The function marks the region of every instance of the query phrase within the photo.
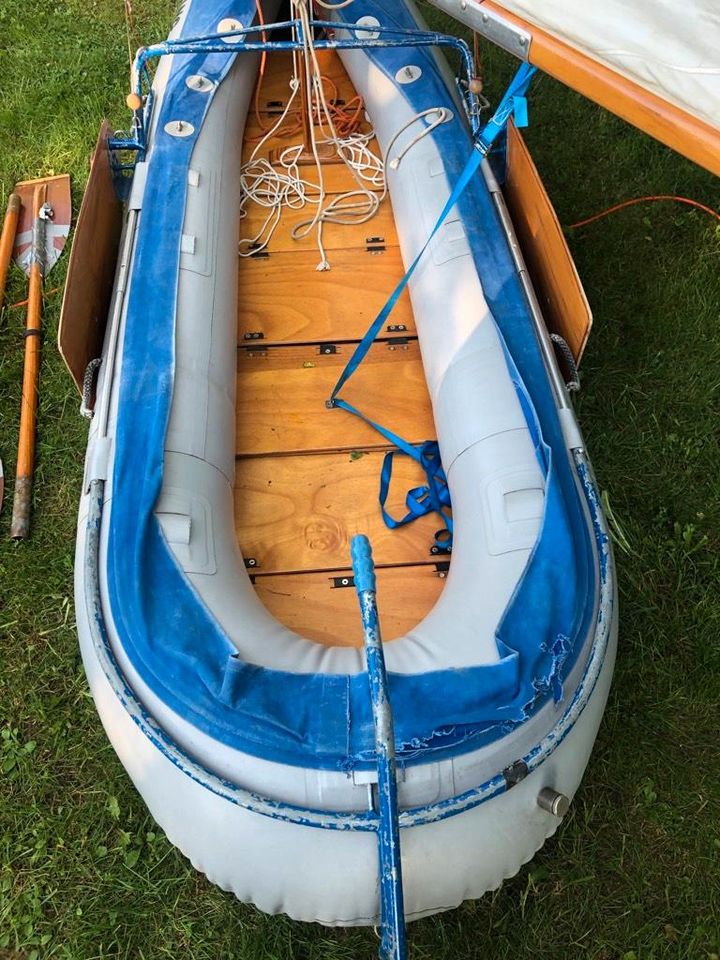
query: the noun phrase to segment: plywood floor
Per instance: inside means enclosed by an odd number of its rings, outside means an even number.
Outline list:
[[[441,593],[448,561],[431,551],[439,518],[431,516],[392,532],[384,525],[378,503],[380,470],[388,446],[383,437],[359,419],[325,403],[350,354],[404,273],[390,203],[386,198],[374,220],[362,226],[327,225],[323,235],[332,269],[317,272],[318,255],[312,237],[298,242],[290,236],[294,223],[307,218],[307,211],[286,211],[268,249],[262,255],[239,259],[238,358],[235,513],[238,541],[260,597],[276,618],[307,637],[331,645],[361,644],[362,635],[349,558],[351,536],[361,532],[370,536],[378,569],[378,593],[385,640],[407,633],[429,611]],[[405,294],[343,396],[365,413],[414,443],[435,437],[409,297]],[[291,64],[289,55],[271,55],[258,100],[259,118],[251,111],[242,155],[246,159],[287,102]],[[423,481],[418,467],[406,457],[397,457],[388,508],[394,516],[403,516],[406,491]],[[322,72],[333,80],[340,99],[349,102],[356,94],[335,52],[322,53]],[[259,155],[264,157],[301,141],[292,112],[284,132],[268,141]],[[331,193],[352,189],[355,181],[342,164],[324,166]],[[241,226],[241,239],[255,234],[267,213],[251,203]],[[313,183],[313,167],[303,167],[303,175]]]

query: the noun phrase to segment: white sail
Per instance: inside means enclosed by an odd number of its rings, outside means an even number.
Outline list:
[[[688,113],[716,128],[720,128],[720,1],[712,0],[604,0],[600,3],[573,0],[500,0],[497,6],[544,30],[593,59]]]

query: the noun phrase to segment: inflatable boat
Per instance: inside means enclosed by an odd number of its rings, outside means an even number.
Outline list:
[[[86,408],[93,408],[78,529],[76,576],[77,621],[87,678],[109,739],[157,823],[209,880],[265,911],[330,925],[382,924],[388,956],[398,945],[391,910],[413,920],[482,895],[516,873],[556,829],[580,783],[600,724],[613,672],[617,627],[612,551],[588,456],[488,152],[513,112],[519,121],[532,71],[521,69],[495,113],[485,112],[464,43],[425,29],[411,1],[357,0],[336,10],[242,0],[189,0],[167,41],[139,52],[134,76],[132,132],[110,136],[105,159],[126,191],[114,284],[101,355],[86,371]],[[461,64],[456,78],[444,54]]]

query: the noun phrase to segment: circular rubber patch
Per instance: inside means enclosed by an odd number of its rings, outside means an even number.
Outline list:
[[[357,26],[371,29],[355,30],[355,37],[360,40],[376,40],[379,36],[379,31],[371,28],[376,28],[380,26],[380,21],[374,16],[367,15],[359,18],[356,22]]]
[[[411,84],[418,80],[422,75],[422,70],[419,66],[410,64],[402,68],[396,73],[395,78],[396,82],[403,85]]]

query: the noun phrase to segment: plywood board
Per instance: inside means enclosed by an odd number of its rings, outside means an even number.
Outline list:
[[[397,244],[397,236],[390,204],[386,200],[369,222],[348,224],[325,223],[323,227],[323,245],[327,251],[346,249],[365,249],[370,240],[393,245]],[[318,251],[317,230],[313,228],[307,236],[297,239],[291,235],[294,227],[313,218],[317,209],[315,205],[309,204],[302,210],[284,209],[277,227],[267,248],[269,252]],[[255,240],[263,227],[270,211],[252,202],[247,206],[247,215],[240,223],[240,240],[244,250],[247,246],[247,241]]]
[[[360,186],[348,167],[342,161],[333,159],[333,161],[322,163],[323,191],[330,196],[356,190],[362,186],[377,193],[382,187],[363,180]],[[270,138],[257,152],[257,156],[270,161],[280,173],[288,173],[279,162],[279,155],[287,148],[299,145],[302,140],[300,135],[296,134],[290,137],[279,136]],[[319,192],[320,176],[317,167],[313,162],[299,166],[300,174],[307,185],[306,189],[309,196],[316,196]],[[251,158],[257,145],[256,142],[246,139],[242,155],[242,164],[247,163]],[[379,147],[374,139],[369,144],[370,149],[379,157]]]
[[[255,579],[255,589],[269,612],[290,629],[311,640],[331,646],[363,646],[363,634],[356,591],[352,585],[352,573],[348,568],[318,573],[260,576]],[[385,643],[409,633],[432,608],[440,597],[445,581],[434,565],[424,564],[415,566],[381,568],[377,570],[378,598],[381,632]]]
[[[391,246],[383,252],[371,253],[343,250],[333,251],[331,270],[316,272],[317,254],[308,252],[278,253],[268,257],[240,258],[239,265],[238,322],[238,342],[242,345],[259,333],[265,343],[301,343],[361,339],[404,274],[404,268],[398,246]],[[409,295],[406,288],[394,309],[381,336],[415,335],[416,331]]]
[[[322,347],[274,347],[261,354],[239,348],[236,418],[236,451],[239,456],[359,448],[381,448],[388,445],[382,436],[358,417],[337,408],[327,409],[326,402],[355,345],[339,343],[336,354],[328,356],[321,354]],[[377,343],[371,348],[358,371],[342,391],[342,396],[368,416],[412,443],[434,438],[436,434],[417,341],[411,341],[392,350],[386,343]]]
[[[90,165],[90,171],[73,241],[64,294],[58,338],[59,349],[80,393],[85,370],[89,361],[100,356],[115,272],[122,222],[122,207],[114,191],[106,141],[112,132],[108,123],[104,120]]]
[[[522,250],[549,328],[564,337],[578,362],[581,357],[592,326],[592,314],[573,260],[553,207],[527,147],[520,133],[511,121],[508,128],[508,155],[505,189],[505,195]]]
[[[283,109],[290,95],[290,80],[292,76],[292,54],[288,52],[273,52],[268,55],[264,77],[260,80],[261,86],[258,102],[263,120],[266,114],[276,113],[279,103]],[[337,53],[331,50],[317,51],[322,74],[335,84],[338,97],[348,102],[356,95],[351,81]],[[326,95],[331,96],[334,91],[327,87]],[[253,108],[251,104],[250,118],[253,116]]]
[[[331,570],[349,566],[351,538],[358,533],[365,533],[372,542],[376,565],[401,565],[435,561],[430,552],[436,531],[443,525],[436,515],[429,515],[399,529],[391,530],[384,525],[378,502],[379,483],[384,454],[375,451],[362,454],[337,453],[284,457],[247,458],[236,464],[235,517],[238,540],[244,559],[254,558],[258,572],[268,573]],[[394,516],[403,516],[406,491],[423,483],[424,473],[415,462],[406,457],[397,457],[387,510]]]

